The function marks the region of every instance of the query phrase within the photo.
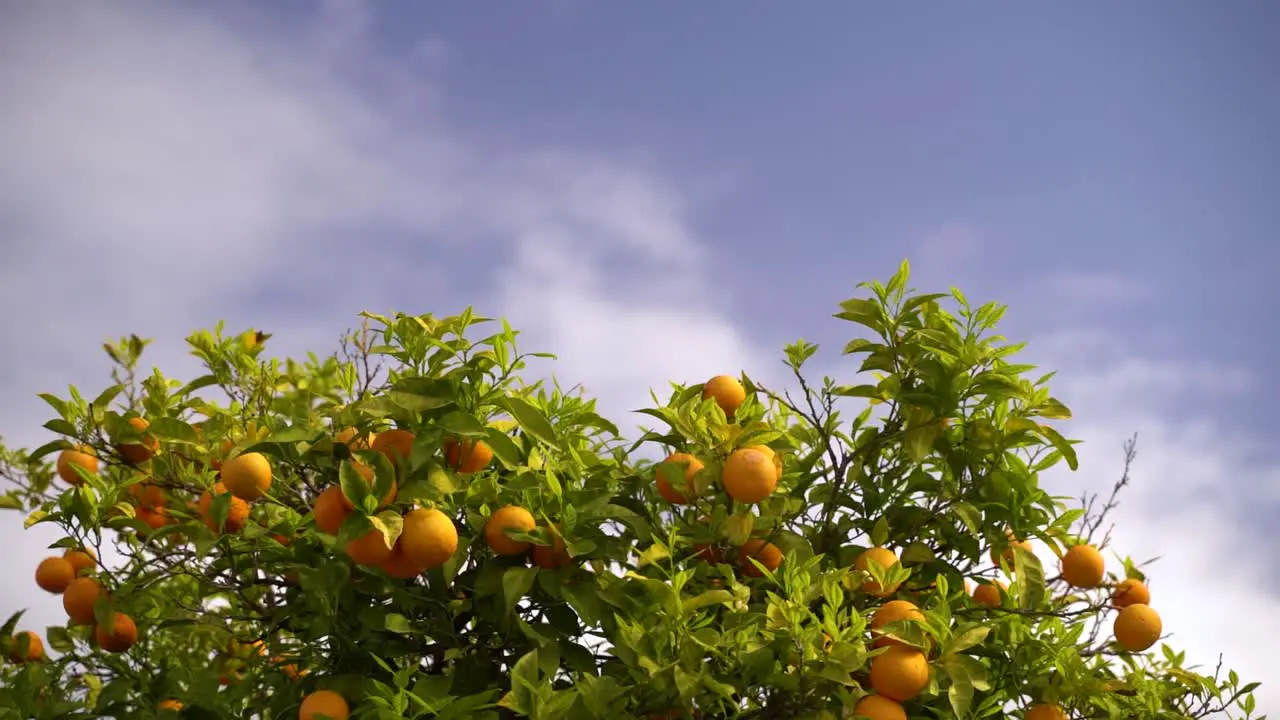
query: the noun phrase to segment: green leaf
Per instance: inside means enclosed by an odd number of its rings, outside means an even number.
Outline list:
[[[403,517],[398,511],[386,510],[370,518],[371,523],[375,529],[379,530],[383,535],[388,548],[392,548],[401,534],[403,527]]]
[[[150,421],[148,432],[158,438],[188,444],[196,444],[200,441],[194,427],[178,419],[161,417]]]
[[[109,407],[111,402],[124,390],[123,385],[117,384],[107,388],[98,395],[91,403],[92,407],[100,411],[105,410]]]
[[[467,438],[487,437],[488,429],[483,423],[472,415],[458,411],[452,411],[435,421],[437,425],[451,435]]]
[[[733,594],[726,590],[710,590],[690,598],[683,599],[683,608],[686,614],[691,613],[701,608],[713,605],[729,603],[733,601]]]
[[[883,545],[888,541],[889,535],[889,528],[887,519],[882,516],[874,525],[870,534],[870,539],[873,545],[878,547]]]
[[[948,667],[951,683],[948,692],[948,699],[956,720],[965,720],[969,715],[974,693],[974,689],[966,672],[962,669],[957,672],[951,672],[952,668]]]
[[[1014,581],[1018,591],[1018,604],[1021,609],[1030,609],[1037,608],[1043,603],[1046,591],[1044,571],[1040,559],[1033,553],[1020,546],[1013,546],[1015,577]]]
[[[490,427],[486,429],[486,441],[500,462],[509,469],[519,467],[523,462],[523,455],[520,449],[508,434],[498,428]]]
[[[44,423],[43,427],[53,432],[63,435],[75,437],[78,431],[72,423],[63,419],[53,419]]]
[[[842,312],[835,314],[837,318],[863,325],[880,333],[884,328],[886,319],[882,308],[877,302],[867,299],[850,299],[843,301],[840,305]]]
[[[28,529],[33,526],[43,521],[48,517],[48,513],[42,510],[36,510],[28,515],[24,522],[24,529]]]
[[[1078,460],[1076,452],[1069,441],[1051,427],[1044,425],[1040,425],[1036,428],[1040,434],[1051,443],[1058,452],[1062,454],[1067,463],[1069,468],[1073,471],[1078,470]]]
[[[516,396],[509,396],[500,401],[507,411],[516,419],[522,430],[543,443],[559,448],[559,440],[554,428],[545,414],[538,408],[523,398]]]
[[[990,628],[982,625],[976,625],[958,630],[944,650],[944,655],[957,654],[982,643],[990,633]]]
[[[74,650],[74,643],[65,627],[61,626],[49,626],[46,630],[46,639],[51,648],[61,653],[66,653]]]
[[[943,428],[938,422],[932,422],[908,429],[903,435],[902,440],[903,445],[910,459],[917,464],[922,462],[931,452],[934,443]]]
[[[407,634],[411,632],[410,626],[408,620],[404,615],[397,613],[390,613],[385,617],[384,625],[387,630],[400,634]]]
[[[114,628],[115,620],[115,612],[108,598],[100,595],[95,601],[93,609],[94,619],[98,627],[105,628]]]
[[[982,525],[980,511],[971,504],[963,501],[954,504],[951,509],[953,513],[959,518],[969,532],[975,534],[980,534]]]
[[[73,444],[63,439],[57,439],[46,443],[28,454],[28,459],[34,461],[45,457],[53,453],[73,447]]]
[[[509,569],[503,574],[502,583],[507,612],[511,612],[520,599],[529,591],[535,580],[537,573],[537,568],[523,567],[514,567]]]
[[[370,484],[358,473],[350,460],[344,460],[340,466],[339,474],[340,486],[345,497],[357,508],[363,508],[365,499],[371,496]]]

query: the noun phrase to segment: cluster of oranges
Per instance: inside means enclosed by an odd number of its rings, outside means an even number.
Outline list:
[[[875,609],[869,623],[873,648],[884,649],[871,660],[869,671],[862,678],[873,692],[858,701],[854,713],[876,720],[905,720],[907,716],[902,703],[918,695],[930,684],[930,662],[925,652],[894,637],[890,631],[901,624],[925,620],[918,606],[906,599],[890,599]],[[780,455],[767,446],[757,445],[734,449],[724,461],[719,484],[732,500],[752,505],[774,494],[783,471]],[[1162,630],[1159,616],[1148,604],[1150,597],[1147,587],[1137,579],[1125,579],[1114,586],[1110,603],[1118,610],[1113,629],[1115,642],[1129,652],[1143,652],[1156,643]],[[696,502],[695,480],[706,464],[690,453],[676,451],[662,463],[682,466],[683,473],[667,473],[660,465],[655,475],[657,494],[673,505],[687,505]],[[1106,565],[1097,549],[1083,543],[1070,548],[1062,558],[1061,576],[1070,586],[1087,590],[1103,586]],[[738,548],[738,565],[745,575],[757,577],[762,574],[752,559],[771,572],[779,568],[785,558],[781,549],[761,538],[751,538]],[[735,378],[720,374],[703,385],[703,399],[713,399],[731,420],[747,396],[744,386]],[[896,553],[885,547],[870,547],[855,558],[853,569],[870,574],[873,564],[883,577],[900,562]],[[991,608],[1001,607],[1006,583],[983,579],[971,590],[974,603]],[[1006,546],[992,549],[992,562],[1007,569],[1014,566],[1014,546],[1030,551],[1030,544],[1009,534]],[[1042,703],[1028,710],[1027,720],[1064,720],[1068,716],[1060,706]],[[875,598],[888,598],[897,592],[900,582],[884,585],[869,577],[862,582],[861,591]],[[694,544],[695,556],[712,563],[722,559],[715,546]]]
[[[37,567],[34,580],[40,588],[52,594],[61,595],[64,608],[72,624],[94,626],[93,639],[100,648],[111,653],[125,652],[137,642],[138,630],[133,619],[125,613],[111,611],[111,622],[107,625],[98,623],[95,616],[95,605],[99,598],[110,599],[104,588],[91,575],[97,564],[96,556],[90,549],[67,549],[63,555],[45,558]],[[18,649],[18,634],[13,639],[13,655],[15,660],[32,661],[44,658],[43,645],[38,636],[25,631],[27,651],[21,654]]]

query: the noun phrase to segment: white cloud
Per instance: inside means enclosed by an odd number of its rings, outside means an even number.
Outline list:
[[[645,403],[648,387],[742,368],[752,351],[731,325],[712,311],[700,287],[698,249],[677,193],[643,166],[564,150],[496,150],[452,127],[440,113],[436,91],[407,65],[390,63],[367,44],[368,19],[360,3],[332,2],[317,25],[288,38],[265,33],[260,26],[146,4],[80,5],[49,10],[28,6],[0,29],[0,95],[17,100],[0,106],[0,152],[7,160],[0,182],[0,210],[12,238],[0,267],[0,301],[24,313],[5,313],[0,333],[25,340],[0,349],[0,385],[8,408],[1,429],[9,443],[29,445],[44,441],[39,426],[50,414],[33,393],[75,382],[91,392],[108,382],[98,342],[130,331],[158,339],[148,358],[171,375],[192,375],[196,369],[180,344],[185,333],[225,317],[238,329],[252,324],[275,334],[271,348],[284,355],[327,349],[360,309],[424,311],[474,302],[484,314],[509,313],[528,331],[525,349],[558,351],[564,360],[549,367],[566,379],[584,382],[614,413]],[[21,539],[9,564],[32,571],[56,535],[49,527],[22,532],[17,514],[0,515],[0,536]],[[62,623],[58,598],[8,585],[0,594],[0,615],[29,606],[28,627]],[[604,268],[621,264],[653,272],[630,287],[604,280]],[[500,281],[492,298],[476,295],[494,276]],[[450,252],[473,254],[461,260],[441,259]]]

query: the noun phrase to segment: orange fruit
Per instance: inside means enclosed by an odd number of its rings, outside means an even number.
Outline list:
[[[886,572],[898,564],[898,558],[894,552],[886,548],[880,547],[873,547],[866,550],[858,556],[854,563],[854,569],[861,571],[869,571],[870,564],[874,563]],[[897,589],[899,583],[883,589],[879,583],[872,579],[867,579],[862,586],[863,591],[875,597],[885,597],[894,593]]]
[[[100,626],[95,627],[94,637],[97,643],[102,649],[112,653],[119,653],[127,651],[136,643],[138,634],[137,628],[132,618],[123,613],[115,612],[113,618],[113,624],[109,631]]]
[[[395,578],[405,580],[413,578],[424,573],[427,569],[422,565],[413,561],[406,553],[402,544],[403,536],[395,544],[389,557],[379,567],[382,571]]]
[[[713,398],[718,406],[723,410],[727,418],[732,419],[737,409],[742,405],[746,398],[746,391],[742,384],[737,378],[727,375],[718,375],[711,378],[704,383],[702,395],[704,399]]]
[[[495,511],[486,522],[483,531],[487,543],[498,555],[511,556],[520,555],[528,550],[530,546],[529,542],[515,540],[507,536],[504,531],[510,529],[528,532],[536,528],[536,523],[531,513],[519,506],[509,505]]]
[[[1096,588],[1101,584],[1104,577],[1105,562],[1098,550],[1092,546],[1083,544],[1074,546],[1068,550],[1061,560],[1061,574],[1063,578],[1069,585],[1079,588]]]
[[[12,636],[10,648],[10,658],[16,663],[35,662],[44,659],[44,649],[42,640],[36,633],[29,631],[21,631]],[[25,653],[20,648],[20,639],[26,637],[27,645]]]
[[[128,486],[127,491],[134,500],[136,506],[151,509],[162,507],[167,503],[163,489],[155,485],[147,483],[137,483],[132,485]]]
[[[1112,606],[1119,609],[1135,604],[1150,604],[1150,592],[1146,585],[1137,579],[1130,578],[1122,581],[1116,585],[1111,596]]]
[[[371,444],[371,449],[384,454],[395,466],[400,462],[409,462],[415,437],[412,432],[400,429],[390,429],[377,434]]]
[[[558,525],[553,525],[549,528],[552,535],[553,545],[532,545],[532,560],[535,565],[541,568],[554,570],[569,565],[572,561],[572,557],[568,554],[565,543]]]
[[[105,592],[99,583],[91,578],[76,578],[67,587],[63,594],[63,601],[64,609],[74,625],[90,625],[94,623],[94,604],[99,597],[105,596]]]
[[[63,450],[59,455],[56,462],[57,475],[68,484],[74,486],[80,486],[83,481],[79,473],[75,470],[75,466],[79,466],[89,473],[97,473],[99,463],[94,450],[90,447],[82,445],[74,449]]]
[[[142,443],[130,443],[122,444],[116,447],[117,452],[132,464],[140,464],[152,458],[159,448],[159,440],[152,435],[144,433],[149,426],[149,422],[143,418],[134,416],[128,419],[128,424],[143,434]]]
[[[241,454],[223,463],[221,470],[221,481],[232,495],[246,501],[257,500],[267,492],[272,482],[272,471],[270,463],[263,454],[255,452]]]
[[[440,510],[434,509],[414,509],[404,515],[402,532],[397,544],[402,545],[406,556],[414,563],[421,566],[425,571],[439,567],[449,560],[458,549],[458,535],[456,527],[452,519]]]
[[[445,452],[448,467],[460,473],[473,473],[481,471],[489,465],[493,458],[493,451],[483,440],[459,440],[449,437],[445,442]]]
[[[37,567],[35,574],[35,582],[41,589],[53,594],[62,594],[76,577],[75,567],[66,559],[62,557],[50,557],[41,561]]]
[[[765,446],[756,445],[737,449],[732,452],[725,462],[722,475],[722,483],[729,496],[737,501],[747,503],[757,503],[771,495],[776,489],[781,473],[781,461],[773,450]]]
[[[249,507],[247,502],[231,495],[228,511],[223,530],[232,533],[238,532],[244,527],[249,515]],[[219,528],[215,525],[212,510],[214,495],[222,495],[228,492],[222,482],[216,482],[211,491],[207,489],[201,496],[198,502],[197,511],[200,515],[204,524],[215,533],[219,532]]]
[[[1157,612],[1146,604],[1134,603],[1120,610],[1113,623],[1113,632],[1116,642],[1127,651],[1134,652],[1142,652],[1153,646],[1160,637],[1162,630],[1162,621]]]
[[[338,485],[334,485],[327,488],[317,496],[313,509],[313,513],[318,529],[327,534],[336,535],[342,524],[351,512],[350,506]]]
[[[871,659],[870,676],[870,685],[878,694],[900,702],[913,698],[929,685],[930,669],[925,655],[919,650],[905,646],[896,645],[888,647],[883,653]]]
[[[1001,604],[1001,594],[1000,590],[1006,587],[1004,583],[998,582],[994,583],[982,582],[977,585],[973,591],[973,598],[976,603],[989,607],[999,607]]]
[[[905,600],[891,600],[878,608],[872,617],[869,626],[875,639],[873,643],[873,647],[882,647],[902,644],[897,640],[876,631],[887,625],[898,622],[907,621],[922,621],[924,617],[915,604]]]
[[[661,469],[655,469],[656,485],[658,492],[664,499],[673,504],[688,504],[693,496],[693,479],[704,468],[704,464],[695,457],[687,453],[677,452],[667,457],[664,463],[678,463],[683,465],[683,487],[678,489],[670,484]]]
[[[723,559],[719,550],[715,545],[695,543],[691,546],[694,551],[694,557],[710,564],[719,564]]]
[[[385,563],[391,558],[392,548],[387,544],[386,539],[382,532],[376,529],[372,529],[348,543],[345,549],[348,556],[357,564],[378,567]]]
[[[1068,720],[1068,716],[1064,710],[1057,704],[1038,704],[1029,709],[1024,717],[1024,720]]]
[[[166,526],[170,521],[170,517],[163,506],[158,509],[151,509],[141,506],[135,506],[135,517],[143,522],[154,530]]]
[[[907,720],[907,715],[901,704],[896,701],[881,695],[866,695],[858,701],[854,708],[854,714],[858,716],[864,716],[870,720]]]
[[[63,556],[72,566],[77,576],[84,570],[96,567],[96,554],[89,548],[82,549],[70,549],[66,550]]]
[[[748,558],[754,559],[771,572],[776,571],[783,561],[782,551],[776,546],[761,539],[750,539],[739,549],[738,558],[745,574],[752,577],[761,577],[765,575]]]
[[[376,475],[372,468],[362,463],[352,460],[352,468],[369,484],[372,489],[376,482]],[[380,510],[391,504],[394,500],[398,492],[398,483],[393,479],[386,494],[380,501],[378,508]],[[349,510],[354,510],[354,505],[340,490],[339,495],[340,500],[345,508]]]
[[[169,698],[164,700],[163,700],[158,704],[157,708],[162,711],[167,710],[177,712],[183,709],[184,705],[181,701],[173,698]]]
[[[348,427],[338,432],[334,438],[336,442],[346,444],[351,451],[370,449],[375,438],[375,434],[371,432],[366,434],[357,435],[357,429],[353,427]]]
[[[349,706],[343,697],[335,692],[327,690],[321,690],[312,693],[303,699],[299,712],[299,720],[321,720],[322,716],[326,716],[331,720],[349,720]]]

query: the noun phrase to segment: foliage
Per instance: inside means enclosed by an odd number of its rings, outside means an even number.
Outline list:
[[[744,403],[704,396],[704,385],[679,385],[644,413],[661,424],[629,444],[583,395],[525,379],[526,362],[511,328],[468,313],[447,317],[368,314],[335,356],[282,361],[264,358],[265,334],[199,331],[187,341],[208,372],[186,383],[139,369],[146,342],[134,336],[109,345],[115,383],[89,400],[72,386],[67,397],[41,394],[57,415],[44,426],[59,438],[31,452],[0,449],[0,470],[12,484],[0,504],[66,533],[56,548],[92,547],[104,564],[87,569],[108,592],[93,605],[95,626],[122,612],[137,622],[139,640],[124,652],[105,652],[89,624],[48,627],[42,635],[58,657],[0,668],[0,718],[295,717],[303,697],[321,688],[338,692],[357,718],[851,717],[858,700],[893,670],[869,671],[890,644],[919,650],[929,663],[928,685],[902,703],[912,718],[1018,717],[1037,702],[1059,705],[1073,717],[1197,718],[1222,710],[1252,717],[1254,685],[1185,667],[1183,655],[1163,644],[1148,652],[1127,652],[1109,638],[1110,589],[1119,579],[1144,575],[1127,559],[1097,588],[1071,588],[1015,539],[1035,540],[1059,557],[1075,543],[1105,544],[1101,512],[1068,506],[1041,486],[1041,474],[1061,463],[1077,468],[1075,444],[1056,429],[1071,413],[1014,355],[1021,348],[994,334],[1003,306],[972,307],[961,292],[919,294],[907,288],[907,264],[886,284],[870,283],[835,316],[858,327],[843,353],[861,360],[853,385],[811,382],[802,370],[819,348],[801,340],[784,351],[794,384],[787,392],[743,378]],[[386,573],[385,554],[410,536],[404,513],[414,506],[439,509],[454,520],[459,544],[447,560],[406,580]],[[770,448],[783,467],[775,490],[757,504],[732,501],[722,487],[726,461],[735,450]],[[232,494],[209,494],[224,462],[250,452],[268,459],[272,482],[239,529]],[[537,527],[495,531],[508,541],[532,543],[533,554],[497,555],[485,533],[486,520],[505,505],[528,509]],[[336,485],[352,507],[334,535],[318,530],[313,509],[323,491]],[[869,633],[875,611],[894,597],[915,603],[923,620],[895,622]],[[51,460],[74,446],[88,446],[102,463],[95,473],[71,467],[60,480]],[[408,458],[362,439],[391,427],[413,433]],[[974,602],[969,582],[1009,579],[996,608]],[[703,466],[685,486],[682,462],[648,463],[642,454],[691,453]],[[477,472],[459,472],[456,449],[490,448],[493,460]],[[374,532],[376,563],[358,565],[343,548]],[[897,564],[855,563],[870,546],[893,550]],[[655,489],[660,476],[691,500],[673,505]],[[21,613],[4,625],[0,643],[21,629]],[[777,567],[764,550],[748,557],[741,547],[781,549]]]

